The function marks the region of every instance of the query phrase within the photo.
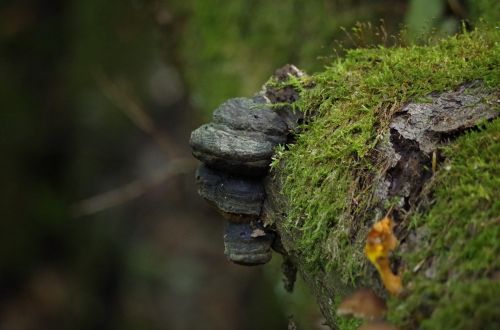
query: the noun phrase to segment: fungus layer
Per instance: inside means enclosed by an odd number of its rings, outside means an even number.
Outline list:
[[[244,178],[211,169],[202,164],[198,169],[196,175],[200,195],[208,201],[213,204],[228,217],[230,221],[240,222],[244,221],[248,222],[259,217],[265,196],[264,188],[262,183],[259,179]]]
[[[238,264],[249,266],[258,265],[266,263],[271,259],[272,255],[271,245],[274,240],[275,235],[274,233],[264,229],[260,223],[243,223],[239,224],[235,223],[227,222],[225,227],[224,238],[225,254],[230,260]]]

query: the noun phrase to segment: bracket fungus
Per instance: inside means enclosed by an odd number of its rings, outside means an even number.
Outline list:
[[[281,104],[295,102],[298,94],[290,90],[291,86],[286,86],[288,98],[278,100],[273,98],[280,93],[280,88],[265,86],[260,93],[251,98],[233,98],[220,105],[213,113],[212,122],[201,126],[192,132],[190,140],[193,155],[203,163],[195,173],[200,195],[219,210],[226,219],[224,238],[225,254],[233,262],[244,265],[256,265],[268,262],[272,255],[271,251],[276,235],[271,228],[265,228],[260,218],[266,195],[263,180],[268,173],[275,147],[288,141],[289,135],[297,126],[300,115],[296,115],[291,107]],[[293,66],[288,65],[278,71],[285,77],[275,76],[278,81],[285,81],[287,75],[302,76],[302,72]],[[273,100],[281,106],[274,107]]]
[[[234,222],[246,222],[257,219],[260,215],[265,194],[264,187],[261,181],[253,178],[244,178],[225,173],[220,171],[211,169],[202,164],[197,170],[196,177],[200,195],[210,203],[217,207],[226,218]]]
[[[231,99],[222,104],[213,114],[213,122],[204,125],[192,132],[190,143],[193,150],[193,155],[208,166],[238,175],[257,177],[264,176],[267,172],[275,147],[286,142],[287,132],[287,125],[271,108],[264,97],[252,98],[237,98]]]
[[[225,253],[228,258],[235,263],[248,266],[263,264],[268,262],[272,256],[271,246],[275,236],[274,232],[265,229],[259,222],[253,223],[237,223],[227,222],[225,226],[224,241],[225,249]]]

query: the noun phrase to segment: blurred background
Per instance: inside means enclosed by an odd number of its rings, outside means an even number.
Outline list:
[[[0,329],[286,329],[291,316],[300,329],[321,329],[322,319],[311,296],[300,280],[293,295],[282,289],[279,254],[265,267],[247,268],[231,264],[223,257],[222,220],[197,196],[193,173],[197,163],[191,156],[188,144],[190,132],[209,118],[216,106],[229,97],[253,95],[277,68],[289,62],[312,74],[322,68],[348,48],[421,42],[431,35],[446,35],[459,30],[461,19],[474,19],[486,0],[373,0],[299,0],[277,1],[251,0],[51,0],[1,0],[0,11]]]

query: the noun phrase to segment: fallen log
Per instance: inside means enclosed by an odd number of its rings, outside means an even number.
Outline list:
[[[262,107],[242,106],[228,118],[214,115],[214,121],[223,120],[235,136],[233,142],[218,138],[216,134],[203,138],[195,131],[192,137],[193,153],[211,169],[225,173],[220,178],[230,177],[229,188],[237,181],[239,191],[253,191],[239,188],[246,180],[251,187],[264,185],[259,216],[228,218],[232,223],[247,223],[250,229],[240,230],[245,244],[253,239],[265,242],[284,255],[289,276],[288,287],[292,287],[295,268],[302,275],[316,297],[328,325],[334,328],[346,328],[336,314],[338,300],[360,287],[369,287],[389,300],[388,318],[403,328],[467,329],[476,304],[480,307],[481,315],[473,318],[473,328],[493,328],[500,321],[495,311],[500,267],[498,236],[500,154],[499,96],[500,32],[493,29],[466,34],[424,47],[355,50],[323,72],[310,77],[291,65],[280,69],[257,96]],[[400,296],[389,297],[374,268],[366,259],[363,248],[371,225],[388,215],[396,225],[394,231],[400,245],[390,260],[392,271],[403,278],[403,291]],[[234,203],[221,203],[217,198],[232,198],[221,193],[225,179],[217,179],[221,188],[200,186],[201,195],[216,205],[242,205],[245,193],[237,194]],[[276,116],[267,121],[280,129],[252,123],[260,118],[259,111],[275,111]],[[269,259],[258,257],[245,264],[261,264]],[[248,200],[255,210],[255,194]],[[274,154],[269,153],[269,142]],[[215,182],[202,179],[198,182]]]

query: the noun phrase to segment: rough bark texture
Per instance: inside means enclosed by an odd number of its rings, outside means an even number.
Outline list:
[[[431,94],[425,103],[410,103],[405,106],[393,118],[390,125],[390,141],[379,146],[380,153],[389,166],[382,180],[380,180],[379,198],[383,201],[395,196],[401,198],[401,206],[415,203],[425,182],[431,177],[433,166],[432,159],[439,146],[448,143],[467,130],[475,127],[480,123],[498,117],[498,111],[493,100],[498,99],[498,93],[485,89],[481,82],[476,81],[459,86],[456,90],[437,94]]]

